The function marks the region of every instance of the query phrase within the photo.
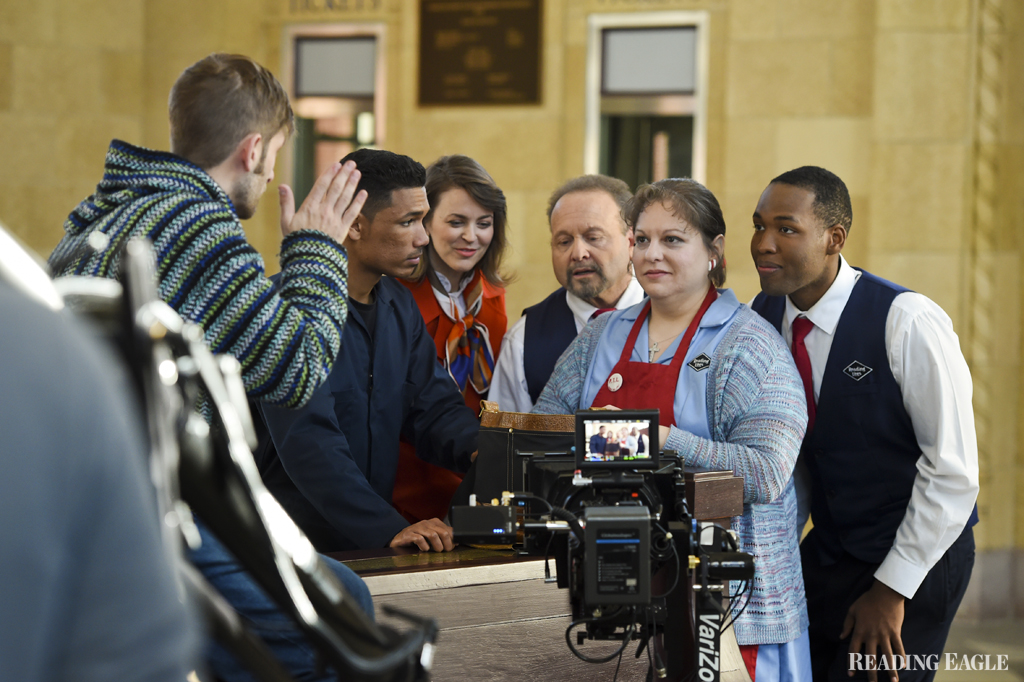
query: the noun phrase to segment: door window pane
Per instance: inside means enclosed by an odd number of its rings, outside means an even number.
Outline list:
[[[653,28],[608,29],[604,31],[602,92],[606,94],[654,94],[693,93],[695,86],[695,51],[696,31],[695,27],[675,27]]]
[[[315,96],[368,97],[374,96],[376,39],[371,37],[308,38],[302,37],[295,40],[295,89],[297,97]]]

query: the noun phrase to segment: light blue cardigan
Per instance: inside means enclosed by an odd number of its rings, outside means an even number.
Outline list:
[[[795,640],[809,626],[800,561],[795,492],[791,477],[807,424],[806,397],[791,355],[775,329],[743,304],[712,358],[706,398],[712,441],[673,427],[663,447],[680,452],[688,466],[733,471],[744,479],[744,514],[733,519],[733,528],[738,532],[743,550],[754,555],[756,570],[749,603],[734,627],[739,644],[781,644]],[[578,409],[586,375],[608,322],[601,316],[587,326],[561,356],[533,411],[548,414],[572,414]]]

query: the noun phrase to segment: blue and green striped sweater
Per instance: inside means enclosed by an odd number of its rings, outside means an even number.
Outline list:
[[[281,248],[281,280],[276,288],[265,276],[263,259],[248,243],[230,198],[204,170],[182,158],[166,152],[150,151],[115,139],[107,152],[104,176],[95,193],[76,207],[64,224],[65,235],[48,259],[55,275],[80,275],[116,278],[123,245],[132,237],[146,237],[154,244],[160,296],[185,318],[200,324],[214,353],[229,353],[239,359],[247,392],[254,399],[290,407],[302,406],[328,375],[340,347],[342,329],[347,313],[347,260],[343,247],[323,232],[298,230],[284,238]],[[85,245],[90,233],[98,231],[109,237],[109,246],[97,254]]]

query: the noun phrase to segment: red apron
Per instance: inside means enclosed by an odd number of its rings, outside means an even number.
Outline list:
[[[631,354],[642,326],[650,310],[651,304],[647,302],[632,328],[619,360],[595,397],[591,406],[596,408],[611,405],[624,409],[645,409],[658,408],[660,413],[659,425],[674,426],[674,401],[680,371],[689,347],[704,314],[719,295],[715,287],[710,287],[704,301],[688,327],[677,349],[670,365],[630,361]]]

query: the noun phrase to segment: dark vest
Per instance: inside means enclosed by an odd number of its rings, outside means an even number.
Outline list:
[[[541,302],[524,310],[523,314],[526,318],[524,334],[524,372],[531,401],[535,404],[553,371],[558,358],[577,336],[575,318],[566,301],[567,292],[564,288],[560,288]]]
[[[890,551],[898,528],[905,515],[917,473],[916,465],[921,453],[898,386],[890,369],[885,342],[886,319],[895,296],[909,290],[862,271],[837,326],[820,388],[814,430],[806,436],[800,453],[812,476],[812,516],[823,562],[829,563],[838,559],[844,550],[865,562],[880,563]],[[751,306],[780,331],[786,297],[769,297],[761,293]]]

